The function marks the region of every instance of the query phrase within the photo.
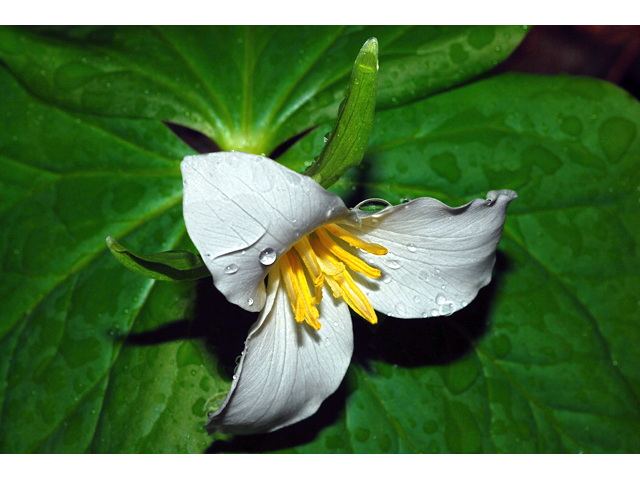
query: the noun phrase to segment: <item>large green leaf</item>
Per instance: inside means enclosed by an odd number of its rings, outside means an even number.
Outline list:
[[[180,384],[212,388],[219,377],[212,374],[217,360],[199,361],[204,343],[193,341],[133,349],[127,348],[124,335],[131,330],[144,330],[185,318],[193,308],[193,285],[189,283],[156,285],[154,281],[139,277],[118,264],[106,249],[105,237],[113,233],[139,251],[156,251],[186,243],[181,210],[182,193],[178,162],[183,155],[191,153],[163,124],[154,121],[110,119],[67,114],[45,106],[28,95],[5,70],[0,70],[0,87],[4,109],[0,119],[0,151],[2,204],[0,240],[2,277],[0,295],[4,299],[0,332],[0,444],[3,452],[96,451],[199,451],[207,437],[200,428],[202,414],[184,406],[184,394],[193,405],[193,390],[179,389]],[[159,444],[155,434],[173,424],[190,424],[190,433],[183,434],[181,425]],[[127,420],[135,411],[136,421]]]
[[[9,69],[0,68],[0,222],[0,294],[4,300],[0,324],[0,450],[4,452],[169,452],[236,451],[360,452],[573,451],[636,452],[640,450],[638,328],[639,142],[640,106],[616,87],[589,79],[501,76],[442,92],[484,70],[520,41],[522,29],[421,29],[331,29],[290,29],[188,30],[189,36],[170,29],[126,28],[48,29],[46,37],[13,29],[0,32],[0,54]],[[403,320],[382,317],[375,328],[354,317],[356,353],[345,383],[309,420],[272,434],[231,438],[207,436],[203,429],[206,399],[227,391],[236,359],[254,316],[226,303],[210,282],[160,282],[138,276],[120,265],[107,250],[105,239],[109,234],[140,255],[175,249],[194,251],[182,223],[179,160],[191,152],[158,120],[169,120],[200,129],[221,144],[237,147],[246,132],[249,146],[270,151],[289,136],[326,121],[279,158],[300,172],[318,155],[336,114],[357,49],[371,35],[380,39],[380,98],[382,104],[364,162],[331,187],[346,198],[377,196],[395,202],[429,194],[455,206],[495,188],[514,188],[521,195],[510,207],[494,279],[468,308],[445,319]],[[400,66],[439,58],[435,53],[469,53],[460,68],[402,76]],[[66,90],[54,80],[86,77],[56,67],[85,64],[98,69],[96,80]],[[207,36],[226,48],[207,49]],[[416,89],[393,97],[412,81]],[[395,109],[415,98],[430,97]]]
[[[30,90],[46,100],[73,110],[120,117],[153,118],[188,126],[213,138],[224,151],[233,149],[256,153],[271,153],[280,143],[324,121],[335,120],[339,103],[345,97],[349,75],[356,55],[366,39],[377,36],[380,44],[382,69],[380,73],[379,107],[399,105],[463,82],[488,70],[511,53],[526,33],[526,27],[310,27],[111,27],[44,30],[46,36],[19,29],[3,29],[0,34],[0,57]]]

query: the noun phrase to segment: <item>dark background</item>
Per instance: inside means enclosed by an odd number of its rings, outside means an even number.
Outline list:
[[[581,75],[603,79],[618,85],[640,99],[640,26],[534,26],[521,44],[509,58],[494,70],[499,72],[512,71],[552,75],[565,73],[575,75]]]

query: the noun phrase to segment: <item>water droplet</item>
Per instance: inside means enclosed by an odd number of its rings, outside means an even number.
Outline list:
[[[236,380],[237,378],[236,374],[235,376],[234,374],[232,377],[233,380]]]
[[[382,282],[386,284],[389,284],[392,280],[392,278],[388,275],[384,275],[382,279]]]
[[[417,295],[415,297],[414,295],[413,301],[418,304],[419,303],[421,302],[421,297]]]
[[[447,302],[440,307],[440,313],[443,315],[450,315],[453,313],[454,309],[452,302]]]
[[[411,252],[416,252],[417,250],[416,244],[410,243],[407,245],[407,249]]]
[[[248,301],[248,305],[251,306],[254,304],[254,300],[251,298],[249,298]]]
[[[228,274],[235,274],[239,269],[238,265],[234,264],[229,264],[225,269],[225,273]]]
[[[334,327],[338,327],[339,326],[338,322],[335,322],[333,323]]]
[[[244,250],[240,253],[243,255],[247,254],[246,253],[246,250]]]
[[[401,264],[399,261],[395,260],[387,259],[385,262],[389,268],[396,270],[397,269],[401,268]]]
[[[430,313],[432,315],[430,316],[436,317],[434,316],[439,316],[440,313],[438,309],[432,309]]]
[[[446,301],[446,299],[442,294],[438,294],[436,297],[436,303],[439,305],[444,305]]]
[[[261,252],[259,256],[259,260],[261,264],[266,266],[271,265],[275,262],[276,258],[276,253],[274,249],[269,247],[268,247]]]
[[[389,202],[383,199],[377,198],[372,198],[363,201],[357,204],[354,208],[355,209],[362,210],[363,207],[371,205],[376,206],[382,205],[385,208],[392,206]]]
[[[379,221],[375,218],[371,218],[370,221],[371,225],[375,225],[374,226],[379,224]]]

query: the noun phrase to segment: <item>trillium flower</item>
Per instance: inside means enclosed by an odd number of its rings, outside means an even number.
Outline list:
[[[206,429],[228,433],[270,432],[299,421],[315,413],[322,401],[336,390],[346,373],[353,351],[353,333],[349,308],[371,323],[377,323],[376,310],[397,318],[433,317],[450,314],[466,306],[489,281],[509,202],[517,196],[511,190],[489,191],[486,200],[478,199],[455,209],[428,197],[373,212],[347,208],[339,197],[322,188],[317,182],[262,156],[236,152],[227,152],[185,157],[181,165],[184,184],[184,215],[187,231],[213,277],[214,285],[229,301],[249,311],[261,313],[250,330],[229,391],[219,408],[210,416]]]

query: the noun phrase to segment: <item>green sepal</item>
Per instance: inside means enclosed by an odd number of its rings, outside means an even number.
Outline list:
[[[325,188],[331,187],[349,168],[360,165],[367,146],[373,125],[377,91],[378,75],[378,43],[376,38],[371,38],[365,42],[360,51],[353,67],[347,96],[340,105],[337,122],[326,138],[326,143],[321,153],[304,173],[312,178]]]
[[[111,237],[107,237],[107,244],[110,250],[119,262],[134,272],[146,277],[158,280],[173,281],[195,280],[207,277],[211,275],[200,256],[191,252],[185,251],[170,251],[147,255],[136,255],[130,252],[123,247]]]

